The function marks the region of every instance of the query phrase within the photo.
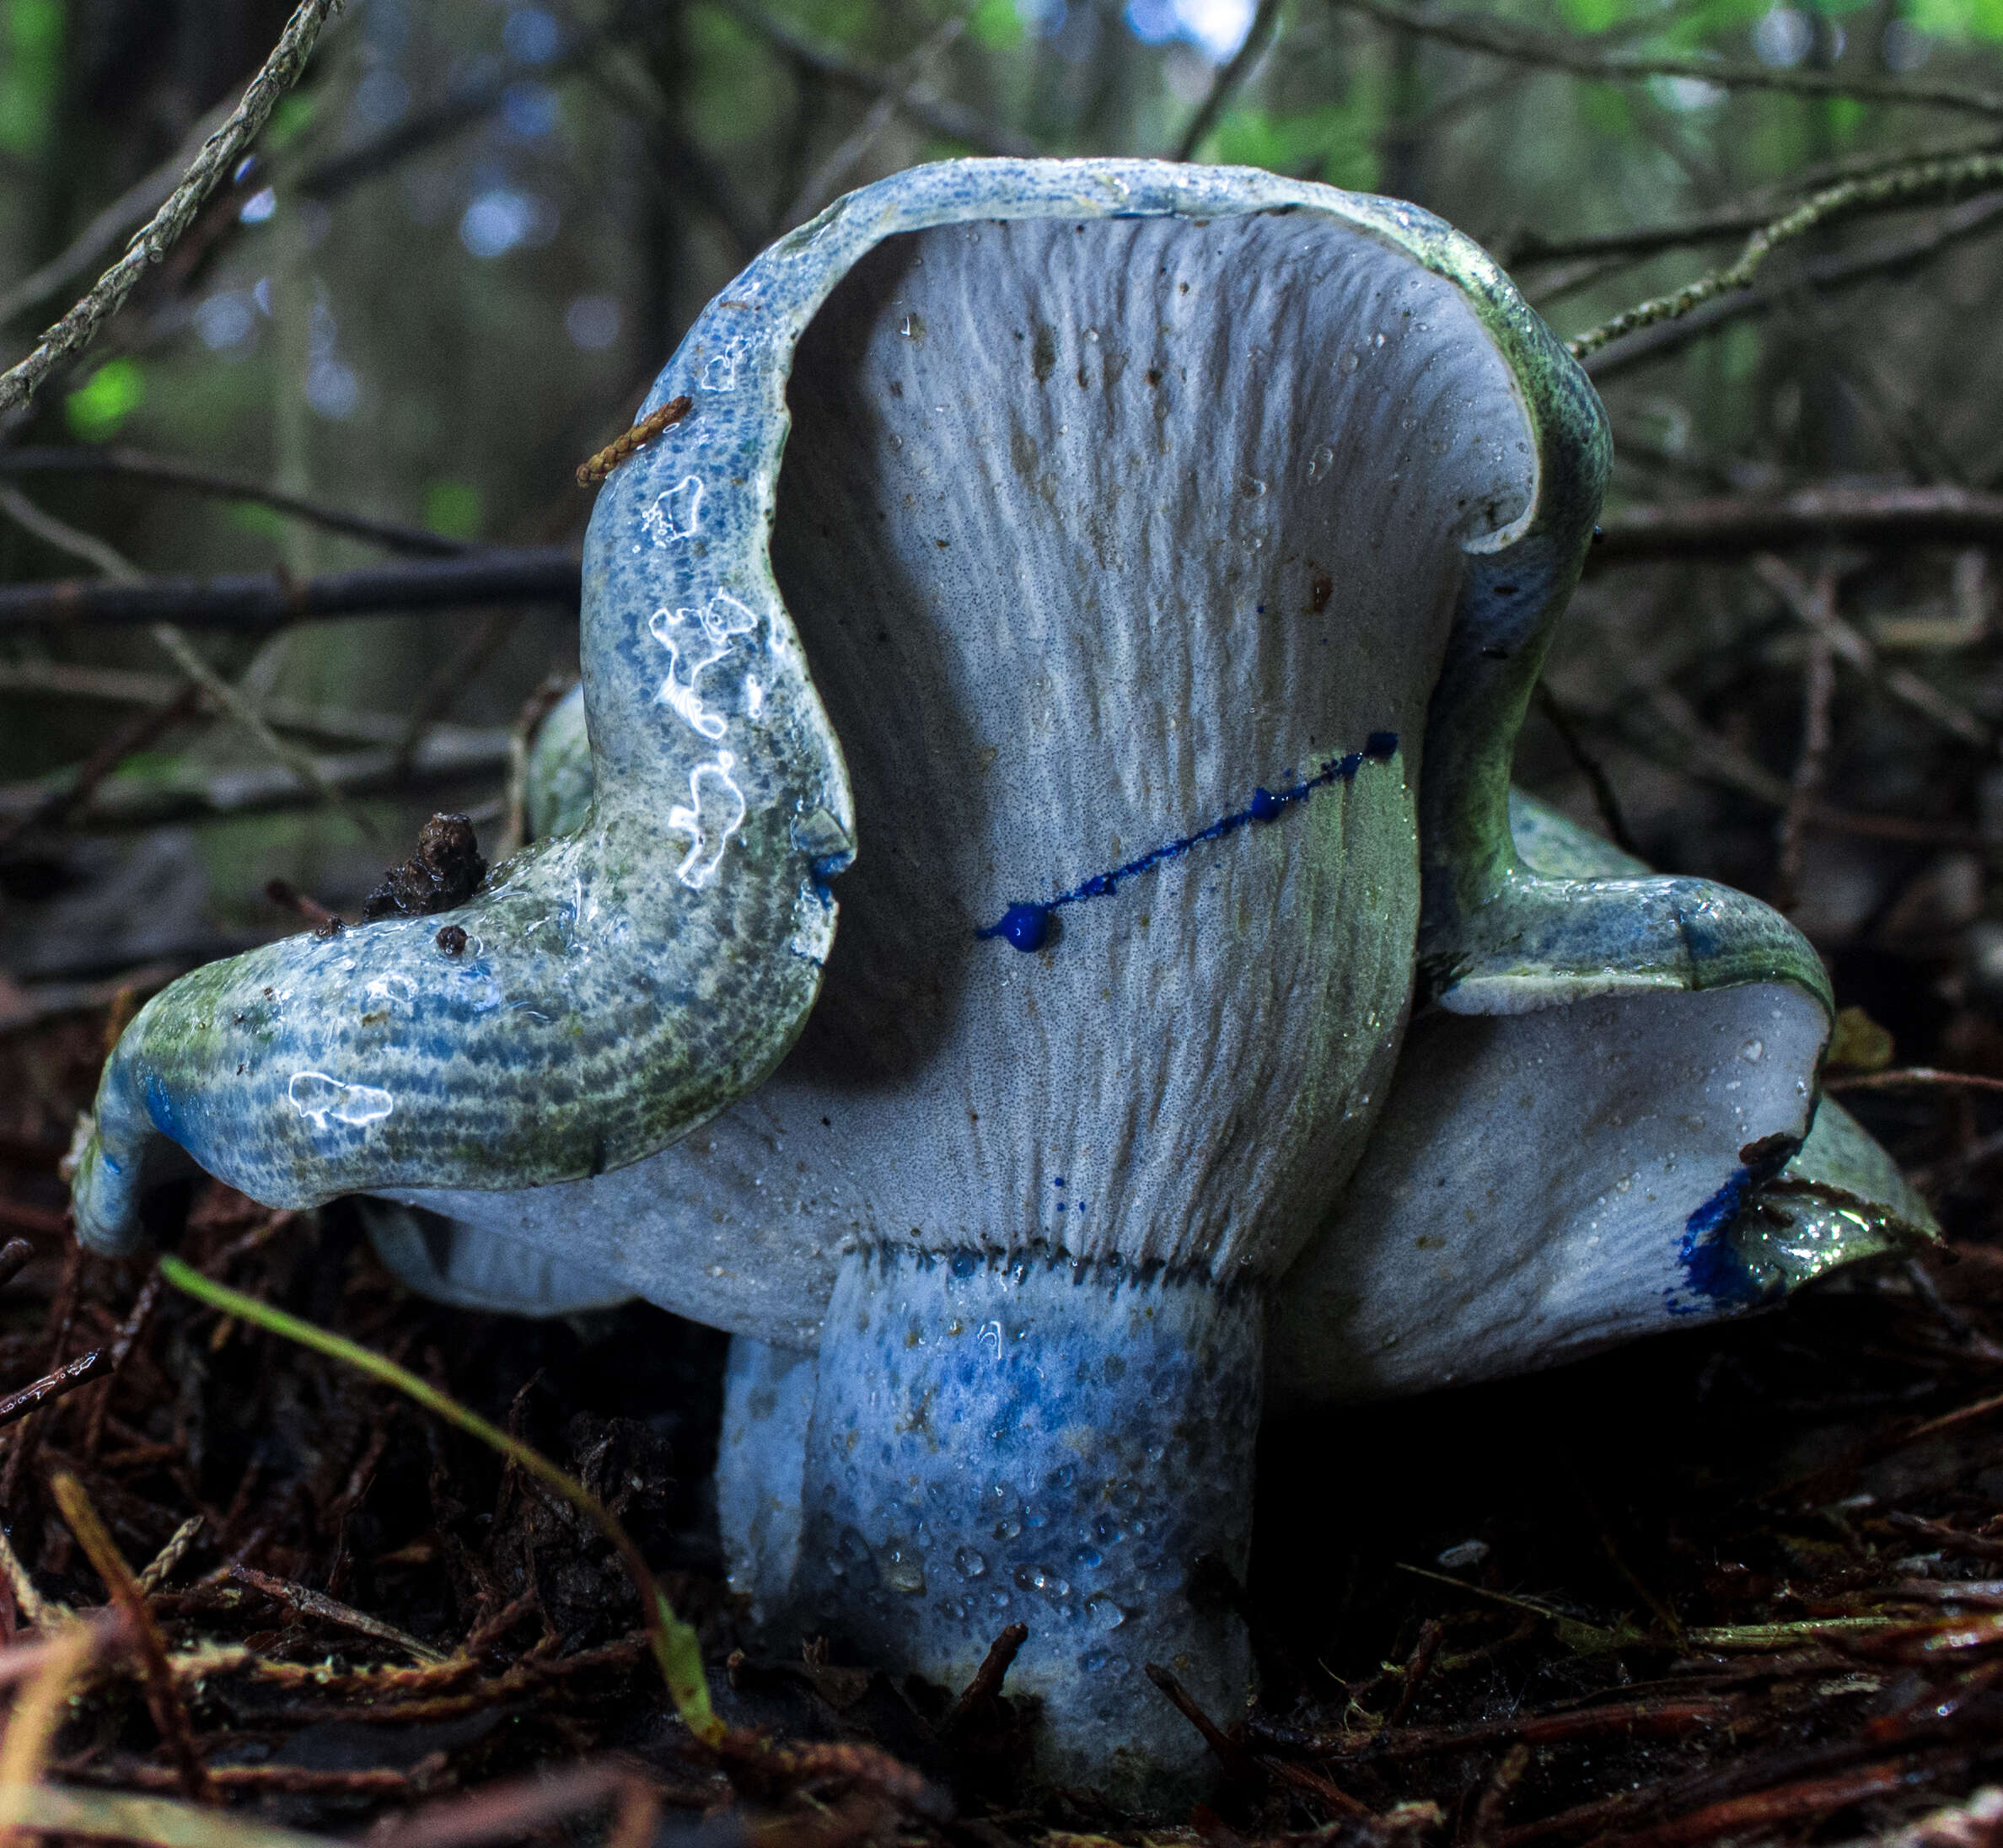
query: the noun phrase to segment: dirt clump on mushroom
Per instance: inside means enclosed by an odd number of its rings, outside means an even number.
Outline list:
[[[465,814],[434,814],[421,830],[416,852],[401,865],[388,870],[384,881],[363,902],[364,921],[395,916],[425,916],[454,909],[465,903],[478,888],[488,868],[479,851],[473,825]]]

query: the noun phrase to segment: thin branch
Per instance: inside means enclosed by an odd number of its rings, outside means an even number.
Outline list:
[[[1718,497],[1630,508],[1606,518],[1600,540],[1588,555],[1588,569],[1680,558],[1729,558],[1845,540],[1871,546],[2003,545],[2003,496],[1953,486],[1877,489],[1816,486],[1780,497]]]
[[[651,91],[610,56],[604,54],[585,69],[584,76],[619,108],[644,124],[658,153],[652,179],[658,187],[685,187],[689,203],[712,217],[730,238],[740,262],[748,262],[771,240],[772,232],[762,212],[749,200],[729,170],[681,130],[656,91]]]
[[[86,1427],[84,1455],[94,1467],[100,1454],[115,1383],[157,1307],[163,1286],[156,1270],[150,1274],[115,1335],[110,1351],[109,1377],[94,1394]]]
[[[1545,681],[1540,679],[1533,690],[1533,701],[1578,771],[1587,782],[1601,818],[1615,846],[1636,859],[1646,859],[1632,835],[1608,775],[1601,761],[1588,749],[1567,711]]]
[[[1685,698],[1671,685],[1638,681],[1628,690],[1647,707],[1646,717],[1629,721],[1618,711],[1610,717],[1624,744],[1641,756],[1678,775],[1739,794],[1777,811],[1787,806],[1790,785],[1720,734],[1706,728]],[[1803,819],[1817,830],[1912,844],[1979,851],[1986,844],[1975,830],[1904,816],[1861,814],[1817,803],[1808,806]],[[1685,752],[1680,756],[1665,743],[1671,737],[1682,742]]]
[[[0,484],[0,514],[50,548],[88,564],[114,582],[133,583],[144,581],[142,574],[105,541],[75,528],[44,510],[12,485]]]
[[[262,505],[327,530],[382,545],[387,550],[422,556],[455,556],[480,548],[424,529],[345,512],[260,483],[228,475],[126,448],[30,447],[0,450],[0,475],[54,473],[103,475],[188,490],[201,495]]]
[[[380,837],[376,825],[349,801],[339,785],[324,775],[314,755],[282,739],[250,698],[216,670],[176,624],[157,622],[149,630],[155,644],[271,757],[293,772],[367,838],[373,841]]]
[[[765,12],[750,0],[713,0],[724,11],[773,45],[796,64],[845,86],[876,98],[896,88],[891,75],[839,48],[822,43]],[[964,105],[920,89],[899,95],[899,109],[915,121],[945,139],[959,141],[985,153],[1032,158],[1040,152],[1030,141]]]
[[[41,660],[0,663],[0,694],[45,694],[118,705],[158,708],[188,690],[172,675]],[[272,696],[260,701],[260,710],[278,728],[320,739],[352,744],[401,745],[412,723],[432,724],[443,714],[420,703],[419,712],[408,717],[392,712],[323,707],[296,700]],[[444,665],[454,669],[454,690],[462,688],[466,671],[461,657],[456,656]],[[190,707],[191,716],[208,709],[198,703]]]
[[[207,140],[182,180],[121,258],[61,320],[46,331],[33,352],[0,378],[0,414],[25,402],[39,385],[73,363],[126,300],[148,267],[160,263],[188,228],[207,197],[231,171],[266,121],[278,100],[299,81],[325,21],[341,0],[300,0],[272,52],[225,125]]]
[[[64,1518],[106,1588],[111,1600],[126,1620],[137,1646],[146,1699],[156,1729],[172,1754],[182,1790],[191,1801],[209,1802],[216,1800],[198,1749],[189,1716],[144,1593],[77,1477],[59,1470],[51,1479],[51,1489]]]
[[[72,1361],[0,1400],[0,1426],[12,1424],[110,1372],[111,1363],[108,1351],[99,1347]]]
[[[888,87],[870,105],[861,122],[808,178],[779,221],[782,228],[804,223],[844,190],[854,171],[907,104],[905,99],[921,89],[937,59],[963,35],[969,19],[967,10],[949,17],[884,73]]]
[[[1872,178],[1847,180],[1818,192],[1753,233],[1738,258],[1730,266],[1708,272],[1669,294],[1649,299],[1571,339],[1566,345],[1576,357],[1583,358],[1619,338],[1662,321],[1678,319],[1712,298],[1746,290],[1773,250],[1812,231],[1856,215],[1947,198],[1974,188],[1994,188],[2003,182],[2003,155],[1989,153],[1903,167]]]
[[[216,671],[176,624],[158,621],[150,626],[153,640],[188,678],[234,719],[267,753],[298,775],[367,837],[375,837],[375,826],[349,803],[338,787],[323,779],[313,757],[281,738],[250,698]],[[148,583],[144,574],[105,540],[75,529],[37,507],[11,486],[0,486],[0,511],[47,544],[93,565],[114,583],[142,588]]]
[[[1279,22],[1282,0],[1261,0],[1244,39],[1231,58],[1217,71],[1206,95],[1180,136],[1172,158],[1183,163],[1190,160],[1212,129],[1227,103],[1249,74],[1272,40]]]
[[[1911,234],[1878,241],[1855,252],[1815,260],[1805,265],[1783,287],[1737,293],[1710,299],[1679,319],[1640,330],[1589,356],[1584,364],[1596,382],[1678,350],[1733,321],[1768,313],[1802,289],[1828,291],[1905,271],[1939,255],[1957,243],[1994,228],[2003,218],[2003,200],[1982,197],[1947,212],[1933,224]]]
[[[118,239],[156,212],[189,165],[198,157],[205,142],[227,120],[230,105],[223,104],[210,110],[196,125],[174,154],[135,183],[95,216],[62,252],[0,295],[0,325],[69,286],[100,261]]]
[[[486,551],[455,560],[419,561],[291,579],[276,572],[201,578],[156,576],[137,586],[73,580],[0,586],[0,627],[93,623],[127,627],[169,620],[188,627],[261,634],[303,621],[523,602],[575,606],[578,599],[580,565],[577,554],[561,547]]]
[[[1954,85],[1855,76],[1822,69],[1740,63],[1701,56],[1612,50],[1589,38],[1530,32],[1490,19],[1465,13],[1436,14],[1396,0],[1330,0],[1335,8],[1360,13],[1387,25],[1479,54],[1607,82],[1634,82],[1657,77],[1694,78],[1722,89],[1759,89],[1815,98],[1846,98],[1914,106],[1935,107],[2003,120],[2003,94]]]
[[[190,763],[167,773],[104,783],[86,811],[94,823],[137,826],[188,817],[238,814],[294,807],[317,796],[316,788],[284,765],[259,763],[232,768]],[[441,726],[428,732],[403,771],[395,746],[314,755],[320,778],[350,797],[494,779],[505,771],[509,753],[506,732]],[[0,818],[37,811],[49,792],[40,783],[0,785]]]
[[[403,1652],[421,1663],[437,1665],[446,1662],[447,1656],[396,1626],[304,1586],[270,1576],[239,1562],[228,1567],[228,1577],[300,1614],[343,1628]]]
[[[0,851],[10,846],[21,835],[34,828],[52,826],[73,810],[87,804],[101,783],[126,759],[152,745],[175,725],[197,714],[200,689],[191,682],[151,709],[132,715],[99,744],[72,777],[53,789],[37,792],[32,802],[0,823]]]
[[[1563,237],[1548,237],[1533,230],[1520,230],[1495,241],[1497,257],[1509,268],[1594,258],[1645,258],[1667,250],[1748,234],[1784,216],[1785,202],[1841,181],[1870,180],[1891,171],[1995,153],[1998,146],[1993,133],[1970,145],[1967,141],[1920,147],[1834,164],[1839,171],[1801,174],[1775,198],[1775,187],[1762,188],[1759,196],[1700,218],[1670,223]],[[1902,209],[1897,201],[1881,209]]]
[[[1824,784],[1833,734],[1831,712],[1835,690],[1834,652],[1828,634],[1819,628],[1810,634],[1803,679],[1803,719],[1802,744],[1791,781],[1789,800],[1777,826],[1776,906],[1785,913],[1798,907],[1808,815]],[[1825,569],[1818,574],[1812,592],[1828,622],[1835,623],[1836,573]]]
[[[1964,707],[1908,669],[1884,666],[1873,644],[1860,631],[1837,615],[1832,604],[1818,598],[1815,586],[1778,557],[1764,553],[1754,561],[1754,572],[1807,628],[1828,642],[1835,654],[1861,674],[1882,686],[1886,691],[1967,744],[1986,750],[1991,744],[1990,729]]]
[[[712,1707],[697,1632],[675,1614],[638,1549],[615,1516],[583,1485],[534,1450],[387,1357],[214,1281],[171,1254],[160,1259],[160,1272],[169,1283],[211,1307],[341,1363],[399,1391],[419,1406],[476,1438],[563,1500],[617,1551],[642,1605],[658,1665],[679,1714],[695,1740],[712,1749],[722,1740],[725,1729]]]

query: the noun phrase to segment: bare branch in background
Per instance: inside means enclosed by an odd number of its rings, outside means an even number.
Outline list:
[[[1575,357],[1583,358],[1619,338],[1655,324],[1682,317],[1712,298],[1746,289],[1773,250],[1818,228],[1869,211],[1893,208],[2003,185],[2003,154],[1980,154],[1898,169],[1872,178],[1848,180],[1819,192],[1753,233],[1738,259],[1727,267],[1709,272],[1670,294],[1647,300],[1572,338],[1567,344]]]
[[[110,706],[159,706],[175,699],[185,689],[177,678],[158,673],[44,660],[0,661],[0,694],[34,694],[94,701]],[[258,708],[276,728],[322,739],[357,744],[401,744],[414,721],[397,713],[334,707],[271,696],[260,700]],[[461,666],[474,653],[471,645],[450,658],[432,678],[435,685],[452,669],[454,693],[464,690],[468,670]],[[486,620],[506,626],[511,625],[516,613],[502,610]],[[213,709],[198,699],[192,711],[213,717]],[[433,711],[426,723],[439,716]]]
[[[1949,486],[1870,489],[1836,486],[1804,489],[1780,497],[1718,497],[1629,508],[1606,517],[1600,540],[1588,555],[1588,569],[1674,558],[1726,558],[1844,540],[1871,546],[1988,544],[2003,545],[2003,496]]]
[[[141,779],[105,782],[89,805],[89,817],[95,824],[139,827],[206,815],[236,814],[312,805],[320,801],[317,790],[282,764],[259,763],[228,767],[191,763]],[[331,784],[350,798],[364,794],[402,794],[440,784],[491,783],[507,770],[509,742],[506,731],[441,725],[425,735],[406,770],[400,766],[395,745],[314,755],[319,781]],[[37,810],[52,792],[40,782],[0,786],[0,820]]]
[[[1833,737],[1832,709],[1835,691],[1834,652],[1828,634],[1819,628],[1811,632],[1804,669],[1802,737],[1787,803],[1776,830],[1777,859],[1775,900],[1782,911],[1794,911],[1800,902],[1807,819],[1825,782]],[[1830,622],[1836,620],[1837,574],[1826,569],[1818,574],[1812,594]]]
[[[1628,688],[1628,704],[1645,711],[1618,710],[1603,717],[1627,747],[1643,758],[1691,781],[1739,795],[1777,811],[1788,807],[1791,786],[1718,733],[1706,727],[1684,696],[1663,680],[1644,678]],[[1814,800],[1803,807],[1802,825],[1813,830],[1912,845],[1973,848],[1984,845],[1977,830],[1963,826],[1902,815],[1861,814]]]
[[[1963,706],[1909,670],[1883,665],[1873,644],[1859,631],[1836,614],[1833,597],[1820,597],[1816,586],[1780,558],[1763,554],[1754,561],[1754,572],[1803,626],[1828,642],[1835,654],[1861,675],[1968,744],[1986,750],[1991,744],[1990,728]]]
[[[199,121],[178,150],[99,212],[62,252],[0,295],[0,326],[67,287],[100,261],[119,239],[155,212],[174,189],[179,178],[199,156],[205,143],[228,117],[228,104],[213,108]]]
[[[853,173],[926,78],[937,59],[964,34],[969,15],[964,11],[942,23],[885,74],[889,87],[872,104],[858,126],[832,151],[825,161],[808,178],[781,218],[781,229],[806,221],[844,189]]]
[[[54,473],[102,475],[187,490],[205,496],[262,505],[328,531],[375,544],[394,551],[441,556],[459,556],[478,548],[431,530],[341,511],[284,491],[126,448],[40,448],[0,449],[0,475]]]
[[[1719,88],[1766,90],[1820,99],[1839,98],[1951,110],[2003,120],[2003,94],[1957,86],[1846,74],[1818,68],[1731,62],[1698,56],[1638,52],[1603,46],[1591,39],[1531,32],[1498,21],[1468,13],[1437,14],[1397,0],[1330,0],[1335,8],[1361,13],[1387,25],[1477,53],[1606,82],[1635,82],[1654,77],[1690,78]]]
[[[1854,252],[1817,259],[1804,265],[1783,285],[1713,298],[1683,316],[1643,328],[1601,348],[1584,360],[1586,371],[1598,382],[1676,351],[1735,320],[1768,314],[1793,293],[1804,288],[1825,292],[1905,271],[2003,223],[2003,199],[1973,200],[1944,214],[1933,224],[1908,235],[1879,240]]]
[[[313,758],[281,738],[249,697],[225,680],[200,653],[179,626],[164,620],[151,626],[153,642],[191,680],[219,706],[271,756],[296,772],[366,836],[375,836],[373,825],[349,805],[341,790],[321,777]],[[146,575],[106,541],[72,527],[39,508],[12,486],[0,485],[0,511],[47,545],[93,565],[114,583],[140,588],[148,583]]]
[[[832,81],[874,98],[898,90],[893,76],[839,48],[820,43],[747,0],[714,0],[726,13],[769,41],[796,63]],[[1040,152],[1033,142],[973,110],[922,89],[913,89],[898,96],[899,111],[934,133],[989,154],[1029,158]]]
[[[561,547],[486,551],[459,559],[373,567],[292,580],[275,572],[198,578],[161,576],[135,585],[75,580],[0,586],[0,627],[89,623],[126,626],[169,620],[190,627],[261,634],[309,620],[520,603],[577,605],[581,565],[577,554]]]
[[[357,146],[320,161],[298,175],[294,184],[300,195],[328,203],[486,120],[502,108],[511,86],[527,78],[543,81],[588,69],[605,50],[645,23],[655,10],[647,0],[631,0],[602,25],[577,35],[555,58],[538,63],[506,61],[491,76],[466,86],[436,108],[396,124]]]
[[[1231,58],[1217,71],[1207,92],[1179,138],[1173,158],[1189,162],[1211,132],[1227,103],[1250,73],[1273,40],[1280,18],[1281,0],[1261,0],[1243,40]]]
[[[772,229],[726,168],[678,127],[656,91],[646,87],[610,56],[602,56],[587,67],[584,74],[614,105],[645,126],[666,161],[657,162],[656,185],[685,184],[691,203],[716,220],[730,237],[738,261],[748,262],[770,239]]]
[[[200,688],[191,682],[148,710],[134,713],[113,729],[71,776],[43,791],[0,822],[0,850],[5,850],[26,831],[52,826],[88,804],[101,784],[128,758],[153,746],[174,727],[194,717],[199,709]]]
[[[1598,811],[1611,840],[1623,851],[1639,860],[1646,857],[1635,840],[1604,765],[1587,747],[1571,716],[1547,683],[1541,678],[1533,690],[1533,703],[1552,728],[1576,769],[1587,782]]]
[[[299,80],[326,20],[341,0],[301,0],[271,55],[223,127],[210,137],[180,184],[120,259],[21,362],[0,376],[0,414],[24,403],[41,384],[72,364],[124,303],[148,267],[160,263],[191,224],[202,205],[233,169],[266,123],[277,102]]]
[[[1914,148],[1848,164],[1850,171],[1833,173],[1803,172],[1798,185],[1783,189],[1778,201],[1773,187],[1760,189],[1764,196],[1680,223],[1560,238],[1523,229],[1495,241],[1497,257],[1508,269],[1593,258],[1642,259],[1665,250],[1751,234],[1773,223],[1787,208],[1783,201],[1790,192],[1798,200],[1806,188],[1832,185],[1839,181],[1870,180],[1897,171],[1910,171],[1936,163],[1950,163],[1996,153],[1999,147],[1993,134],[1975,144]],[[1862,210],[1906,210],[1910,201],[1895,197]]]

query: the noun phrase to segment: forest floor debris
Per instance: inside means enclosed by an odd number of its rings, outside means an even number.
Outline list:
[[[1718,1841],[1900,1838],[1910,1848],[1970,1848],[1997,1840],[2003,1744],[2003,1250],[1969,1226],[1926,1260],[1808,1292],[1777,1315],[1642,1346],[1559,1374],[1268,1428],[1251,1610],[1264,1692],[1249,1715],[1203,1714],[1168,1671],[1132,1697],[1175,1700],[1214,1745],[1217,1794],[1187,1817],[1125,1815],[1084,1790],[1028,1804],[1016,1779],[1032,1716],[1007,1698],[1007,1668],[1028,1639],[1011,1629],[966,1690],[903,1686],[808,1638],[792,1658],[753,1648],[722,1583],[711,1491],[723,1337],[640,1307],[539,1324],[454,1312],[411,1297],[378,1265],[352,1212],[271,1213],[208,1181],[169,1202],[158,1232],[200,1274],[370,1349],[563,1466],[613,1513],[702,1643],[722,1741],[700,1745],[663,1689],[630,1576],[602,1531],[534,1475],[347,1366],[162,1285],[158,1268],[81,1255],[62,1226],[62,1114],[85,1103],[105,1023],[79,1015],[0,1039],[0,1183],[27,1248],[0,1255],[0,1387],[21,1409],[1,1433],[0,1680],[13,1702],[0,1740],[0,1801],[14,1830],[81,1839],[243,1844],[363,1838],[374,1848],[556,1838],[830,1848],[887,1839],[978,1848],[1039,1841],[1349,1842],[1446,1848],[1696,1848]],[[1907,1125],[1967,1120],[1966,1090],[1883,1088]]]

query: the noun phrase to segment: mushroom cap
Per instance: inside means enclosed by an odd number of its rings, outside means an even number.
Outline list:
[[[761,256],[699,320],[645,407],[688,398],[691,412],[613,475],[594,514],[586,564],[585,695],[597,772],[589,819],[507,866],[463,913],[464,957],[432,945],[433,920],[370,925],[329,946],[298,939],[195,975],[149,1007],[109,1067],[78,1194],[80,1226],[106,1249],[132,1236],[137,1170],[168,1139],[256,1196],[293,1204],[371,1189],[521,1235],[705,1319],[797,1340],[817,1312],[826,1260],[843,1242],[1012,1249],[1043,1243],[1087,1260],[1275,1276],[1322,1221],[1368,1133],[1404,1027],[1420,921],[1419,792],[1483,850],[1486,770],[1506,750],[1527,671],[1578,567],[1605,467],[1604,424],[1584,379],[1479,250],[1415,209],[1249,171],[1115,162],[954,162],[914,170],[846,198]],[[761,1091],[819,987],[834,915],[824,883],[847,861],[850,806],[822,697],[849,753],[868,857],[842,887],[850,919],[808,1039]],[[1449,1004],[1495,973],[1455,954],[1451,918],[1428,925],[1429,981]],[[658,1174],[632,1166],[754,1089]],[[1447,867],[1447,896],[1479,920],[1495,894]]]
[[[1483,1016],[1438,1009],[1413,1026],[1377,1129],[1341,1205],[1271,1297],[1267,1359],[1268,1394],[1279,1410],[1474,1382],[1555,1364],[1628,1339],[1768,1305],[1811,1277],[1933,1233],[1931,1216],[1874,1141],[1815,1085],[1829,1021],[1823,1002],[1796,981],[1767,979],[1709,988],[1637,988],[1535,1010]],[[1515,842],[1527,867],[1552,878],[1640,878],[1646,868],[1520,793],[1511,803]]]
[[[1596,404],[1484,257],[1422,212],[1253,173],[1103,163],[966,163],[916,171],[865,191],[757,263],[697,324],[649,404],[744,367],[744,304],[803,300],[771,555],[856,787],[860,861],[840,881],[844,923],[808,1034],[772,1081],[643,1169],[515,1193],[400,1186],[395,1198],[556,1251],[685,1313],[781,1341],[811,1340],[837,1253],[857,1243],[1001,1250],[1044,1244],[1084,1260],[1274,1275],[1322,1218],[1364,1142],[1395,1054],[1415,971],[1420,742],[1473,556],[1525,545],[1560,563],[1523,574],[1523,607],[1548,621],[1583,551],[1604,454]],[[705,400],[662,440],[654,479],[697,532],[717,477],[699,470]],[[732,690],[673,649],[663,699],[728,710]]]

